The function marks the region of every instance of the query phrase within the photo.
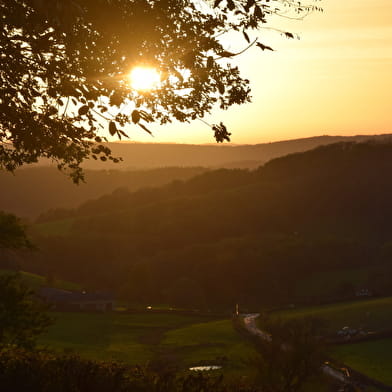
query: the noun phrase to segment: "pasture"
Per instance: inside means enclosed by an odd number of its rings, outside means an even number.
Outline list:
[[[366,331],[383,331],[391,329],[392,311],[392,297],[386,297],[325,305],[321,306],[282,310],[273,312],[270,315],[271,319],[288,320],[298,318],[306,318],[310,317],[324,320],[327,334],[336,335],[337,331],[346,326],[357,329],[362,328]],[[392,339],[382,339],[356,343],[332,346],[329,350],[329,356],[334,359],[376,380],[388,385],[392,385]]]
[[[182,363],[187,367],[193,366],[196,364],[222,364],[225,370],[232,375],[242,375],[250,371],[250,359],[257,355],[251,344],[243,339],[239,335],[233,328],[231,320],[218,320],[216,321],[204,322],[185,326],[168,331],[164,336],[161,345],[164,351],[174,354],[178,359]]]
[[[271,312],[270,317],[273,319],[287,320],[297,318],[305,318],[309,317],[321,319],[325,321],[327,332],[333,334],[345,326],[356,328],[362,328],[367,331],[380,331],[390,329],[392,317],[392,297],[387,297],[347,302],[301,308],[296,308]]]
[[[88,358],[103,360],[119,360],[133,365],[137,364],[144,365],[155,362],[170,364],[184,369],[201,364],[221,362],[224,366],[223,373],[230,373],[240,371],[245,367],[244,361],[255,354],[253,348],[238,335],[232,327],[231,320],[220,320],[197,316],[189,316],[170,314],[139,313],[134,314],[114,312],[105,314],[91,313],[56,313],[52,315],[57,319],[45,335],[40,338],[39,342],[41,346],[61,352],[72,352]]]
[[[392,339],[384,339],[380,340],[370,341],[359,343],[335,346],[330,351],[330,356],[356,370],[387,385],[392,385]]]

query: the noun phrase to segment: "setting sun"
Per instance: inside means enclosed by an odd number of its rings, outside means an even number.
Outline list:
[[[129,79],[131,83],[132,88],[139,90],[149,90],[155,88],[159,84],[160,80],[160,76],[158,72],[154,68],[140,67],[134,67],[129,74]]]

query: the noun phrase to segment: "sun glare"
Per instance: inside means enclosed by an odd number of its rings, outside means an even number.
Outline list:
[[[136,90],[150,90],[154,88],[159,84],[160,80],[160,76],[158,72],[154,68],[140,67],[134,67],[129,74],[129,79],[132,87]]]

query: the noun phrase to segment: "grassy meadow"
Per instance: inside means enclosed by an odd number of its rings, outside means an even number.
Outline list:
[[[392,311],[392,297],[387,297],[341,303],[338,303],[315,307],[310,307],[277,311],[271,313],[271,318],[276,319],[287,320],[297,318],[315,317],[324,320],[327,333],[334,334],[344,326],[348,326],[354,328],[362,328],[367,331],[382,331],[391,329]],[[366,375],[388,385],[392,385],[392,339],[382,339],[356,343],[332,346],[329,350],[329,356]]]
[[[379,298],[349,302],[329,304],[328,305],[300,308],[296,308],[272,312],[270,316],[274,319],[289,320],[287,319],[312,317],[321,319],[325,321],[326,327],[328,333],[335,333],[345,326],[356,328],[362,328],[367,331],[379,331],[386,330],[391,328],[392,312],[392,297]]]
[[[356,370],[364,374],[388,385],[392,385],[392,339],[384,339],[380,340],[370,341],[359,343],[335,346],[330,350],[330,355],[334,358]]]
[[[240,376],[252,372],[249,360],[257,354],[251,344],[243,339],[239,335],[233,328],[231,320],[216,320],[218,321],[205,322],[184,326],[186,327],[171,330],[166,333],[161,343],[162,350],[173,353],[187,368],[197,363],[201,364],[205,363],[213,364],[218,360],[217,364],[222,363],[227,374]]]
[[[196,316],[187,316],[171,314],[152,314],[145,313],[131,314],[114,312],[105,314],[91,313],[57,313],[53,314],[56,320],[45,335],[40,338],[39,342],[41,346],[61,352],[74,352],[84,357],[101,360],[118,360],[131,364],[139,364],[144,365],[150,362],[161,361],[185,368],[202,364],[211,364],[224,360],[223,372],[229,374],[241,372],[245,365],[243,361],[255,354],[253,348],[236,333],[232,326],[231,319],[219,320]]]

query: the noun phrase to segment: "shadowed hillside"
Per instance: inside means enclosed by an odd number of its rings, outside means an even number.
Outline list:
[[[392,173],[392,144],[370,143],[340,143],[276,159],[255,171],[222,169],[208,172],[184,182],[175,182],[160,188],[129,192],[118,192],[82,204],[78,209],[63,211],[62,220],[44,214],[36,228],[36,239],[42,250],[31,265],[43,272],[50,265],[62,277],[93,285],[115,287],[130,300],[152,302],[165,300],[179,306],[226,306],[236,303],[273,305],[296,301],[321,301],[353,296],[356,289],[364,285],[388,294],[392,289],[389,280],[392,231],[392,182],[388,173]],[[316,281],[321,283],[309,293],[309,284]],[[362,275],[349,274],[350,270],[363,271]]]
[[[123,171],[119,170],[85,170],[86,182],[76,185],[65,175],[52,167],[33,167],[16,171],[15,176],[7,172],[0,172],[0,182],[1,186],[0,199],[0,208],[23,217],[35,218],[42,212],[54,208],[73,208],[89,199],[98,197],[119,188],[123,188],[134,191],[144,187],[164,185],[174,180],[184,180],[208,170],[200,167],[176,168],[161,168],[146,170]]]
[[[125,188],[131,191],[150,186],[160,186],[174,180],[186,180],[211,168],[243,168],[254,169],[274,158],[296,152],[308,150],[321,145],[325,145],[338,141],[362,141],[370,138],[380,140],[388,139],[390,135],[358,136],[351,137],[325,136],[254,145],[188,145],[164,144],[110,143],[113,154],[124,157],[124,161],[118,164],[91,160],[87,160],[85,164],[86,183],[75,186],[69,178],[54,168],[40,165],[25,169],[17,170],[14,175],[0,170],[0,182],[2,191],[0,193],[0,208],[24,217],[35,218],[42,212],[54,208],[73,208],[90,199],[97,198],[118,188]]]

